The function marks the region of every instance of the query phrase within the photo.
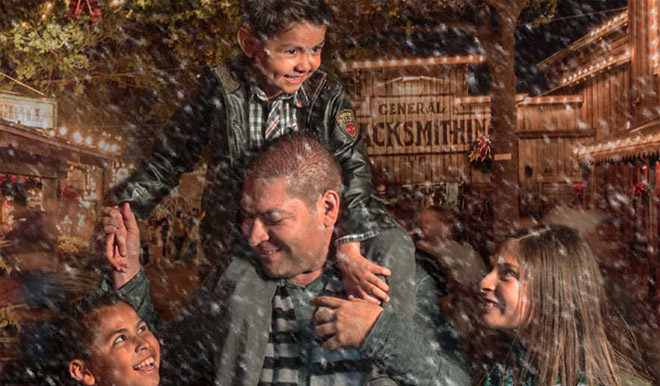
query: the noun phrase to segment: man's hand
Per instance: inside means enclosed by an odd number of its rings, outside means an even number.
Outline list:
[[[375,303],[349,296],[348,300],[327,296],[321,296],[312,300],[311,304],[319,307],[312,318],[315,325],[314,333],[317,339],[324,340],[323,348],[327,350],[336,350],[342,348],[360,348],[368,335],[383,309]]]
[[[101,221],[105,238],[103,248],[104,256],[112,268],[111,274],[114,286],[116,289],[120,288],[124,285],[139,272],[140,268],[139,254],[140,246],[140,236],[136,219],[130,208],[130,204],[126,202],[119,207],[104,207],[102,213]]]
[[[379,304],[383,301],[389,301],[389,297],[387,293],[389,287],[387,283],[376,275],[389,276],[391,273],[389,269],[373,263],[368,260],[360,254],[360,242],[348,243],[337,245],[337,262],[342,273],[343,281],[347,294]]]

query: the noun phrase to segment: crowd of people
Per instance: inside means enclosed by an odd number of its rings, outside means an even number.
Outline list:
[[[87,385],[225,385],[391,385],[649,385],[657,382],[657,331],[631,328],[645,323],[618,317],[600,265],[602,251],[590,237],[600,237],[608,222],[580,231],[556,219],[523,228],[499,243],[494,253],[486,258],[455,236],[459,222],[448,208],[433,206],[417,213],[413,238],[372,194],[370,165],[347,95],[337,80],[319,68],[332,12],[323,0],[242,0],[243,21],[236,35],[241,52],[232,61],[201,73],[198,87],[166,125],[162,145],[137,171],[108,195],[113,204],[104,208],[98,237],[104,241],[101,253],[109,268],[103,284],[64,314],[55,338],[61,340],[59,375],[37,381],[45,384],[67,379]],[[163,322],[154,308],[144,266],[187,256],[202,253],[215,267],[174,321]],[[192,169],[206,146],[211,147],[202,206],[204,214],[177,212],[171,220],[148,216],[177,183],[181,174]]]
[[[141,238],[141,259],[145,266],[160,265],[166,262],[170,263],[180,260],[186,261],[192,259],[200,264],[204,259],[200,249],[198,249],[199,235],[199,227],[201,216],[198,207],[190,209],[178,209],[169,217],[170,211],[160,211],[160,215],[152,215],[138,223],[142,237]]]

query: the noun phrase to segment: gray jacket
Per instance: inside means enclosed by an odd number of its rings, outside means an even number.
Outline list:
[[[213,275],[202,284],[193,299],[172,325],[158,327],[158,319],[150,300],[148,279],[142,271],[119,291],[137,310],[141,317],[156,326],[157,335],[164,341],[164,363],[160,379],[167,384],[257,385],[261,371],[271,318],[271,302],[278,282],[264,276],[248,254],[234,258],[232,263],[222,275]],[[389,265],[393,274],[389,279],[391,301],[384,305],[384,309],[360,350],[364,358],[370,359],[380,371],[374,371],[367,378],[366,385],[392,385],[394,379],[398,384],[441,385],[468,385],[467,377],[461,368],[441,352],[433,325],[428,317],[415,315],[415,302],[411,300],[412,294],[421,294],[420,299],[428,299],[431,283],[422,271],[413,282],[414,263],[398,257],[410,255],[411,244],[399,227],[383,232],[376,238],[392,241],[387,249],[388,255],[396,257]],[[371,256],[373,239],[363,242],[363,254]],[[426,303],[416,311],[428,314],[434,303]],[[414,324],[413,317],[421,322]]]

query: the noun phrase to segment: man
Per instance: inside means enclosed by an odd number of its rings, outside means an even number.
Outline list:
[[[221,276],[215,275],[206,281],[177,321],[159,332],[170,352],[165,354],[162,379],[180,384],[197,381],[200,376],[210,376],[216,384],[298,383],[307,384],[358,384],[381,381],[373,366],[376,362],[382,371],[388,373],[390,363],[398,367],[394,374],[415,373],[421,379],[432,379],[441,363],[442,371],[462,377],[461,370],[441,358],[419,358],[414,353],[435,353],[424,345],[422,335],[402,344],[396,335],[410,326],[415,304],[400,301],[413,292],[413,262],[405,260],[410,253],[411,244],[392,245],[385,253],[402,258],[393,259],[392,273],[388,280],[390,300],[382,306],[362,300],[354,300],[343,308],[331,307],[323,309],[326,314],[351,314],[356,322],[349,333],[335,337],[346,349],[329,351],[322,348],[323,343],[314,338],[313,313],[317,310],[309,302],[320,295],[345,297],[340,272],[332,260],[331,242],[338,218],[342,185],[339,169],[332,155],[316,141],[300,136],[293,136],[277,140],[251,164],[243,185],[241,230],[250,248],[237,248],[232,264]],[[120,210],[108,211],[104,219],[106,233],[117,233],[121,254],[108,244],[108,258],[123,270],[112,272],[113,285],[133,304],[144,319],[153,321],[155,316],[148,295],[148,283],[137,258],[139,235],[130,209],[126,203]],[[369,255],[372,242],[364,242],[362,253]],[[324,332],[324,338],[331,342],[335,334]],[[392,229],[376,237],[391,237]]]
[[[486,360],[484,347],[489,345],[489,339],[475,312],[479,305],[477,285],[487,272],[485,262],[477,252],[468,245],[455,240],[457,220],[453,212],[443,207],[433,206],[421,210],[417,217],[417,226],[419,230],[419,239],[416,243],[416,257],[419,270],[425,270],[435,281],[437,298],[444,312],[435,316],[437,328],[442,330],[441,339],[449,351],[466,362],[474,369],[478,367],[478,363]],[[447,316],[454,323],[447,323]],[[457,335],[459,340],[454,339]]]
[[[454,237],[457,220],[451,211],[443,207],[433,207],[422,209],[418,215],[417,224],[419,231],[419,239],[416,246],[419,251],[433,257],[437,262],[442,273],[449,286],[456,290],[467,292],[474,290],[477,284],[486,273],[486,265],[482,258],[468,245],[456,241]]]

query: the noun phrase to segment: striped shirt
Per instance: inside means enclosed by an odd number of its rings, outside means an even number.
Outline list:
[[[365,374],[372,367],[368,360],[362,359],[358,349],[345,349],[333,351],[325,351],[313,335],[312,319],[315,308],[308,304],[310,300],[320,295],[327,295],[345,297],[339,271],[336,267],[327,269],[319,278],[304,288],[284,280],[280,281],[275,295],[272,301],[272,320],[264,363],[259,384],[263,386],[270,385],[361,385]]]

